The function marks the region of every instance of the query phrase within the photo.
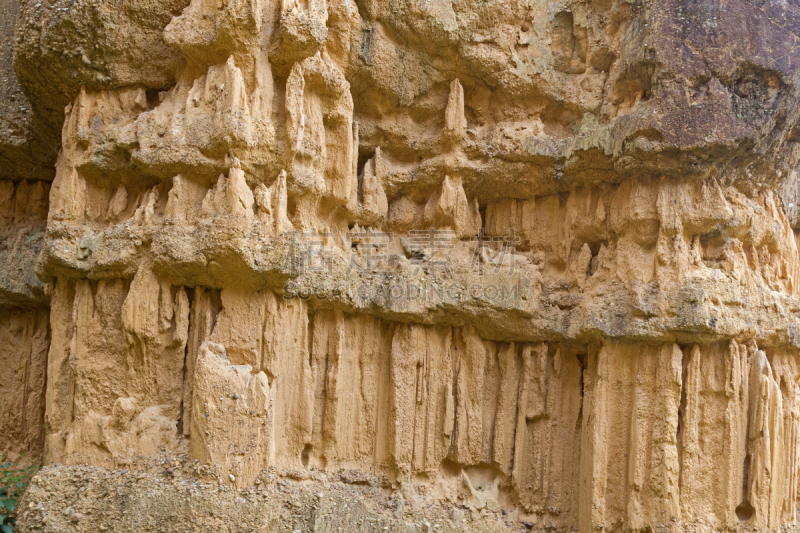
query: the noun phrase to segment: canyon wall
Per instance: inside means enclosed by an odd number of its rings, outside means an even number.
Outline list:
[[[243,494],[297,480],[300,491],[333,477],[393,494],[393,531],[432,530],[400,519],[426,512],[416,493],[453,510],[447,526],[487,530],[584,531],[782,531],[796,527],[800,462],[800,209],[800,4],[767,2],[505,1],[139,0],[117,4],[92,0],[6,0],[0,114],[0,335],[5,372],[0,378],[0,449],[42,457],[48,467],[32,484],[20,522],[21,531],[85,529],[78,502],[115,531],[158,531],[161,523],[196,529],[172,492],[162,486],[164,506],[134,503],[141,495],[113,470],[159,476],[162,463],[177,477],[182,468],[217,491]],[[260,530],[369,530],[370,510],[325,519],[321,497],[294,504],[312,517],[302,525],[268,511],[241,510],[233,500],[209,502],[220,525],[239,517]],[[73,489],[50,490],[67,479],[85,484],[68,503],[61,500]],[[150,525],[117,510],[129,505],[153,519]]]

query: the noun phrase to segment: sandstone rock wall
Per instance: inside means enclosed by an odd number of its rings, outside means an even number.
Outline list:
[[[4,370],[0,379],[0,428],[3,451],[12,461],[25,456],[36,463],[42,455],[45,431],[43,416],[45,409],[45,400],[44,395],[47,370],[47,358],[49,342],[48,314],[46,310],[40,309],[22,311],[16,309],[3,311],[0,338],[3,347],[1,363]]]
[[[113,466],[135,463],[138,456],[185,453],[214,465],[214,474],[241,488],[249,487],[264,468],[360,469],[439,485],[447,500],[520,507],[546,524],[576,525],[589,530],[600,523],[614,530],[667,524],[663,517],[733,529],[745,522],[764,528],[793,524],[797,482],[798,373],[796,348],[761,349],[734,341],[686,345],[610,340],[581,348],[559,343],[496,342],[483,339],[472,328],[414,325],[311,308],[302,302],[279,300],[272,292],[248,293],[196,289],[190,306],[184,287],[174,289],[153,279],[147,294],[136,293],[137,277],[128,289],[122,283],[84,282],[55,289],[52,311],[55,323],[65,309],[74,314],[66,321],[75,338],[53,330],[53,346],[70,346],[69,355],[51,347],[47,412],[49,461]],[[150,328],[135,329],[131,312],[147,299]]]
[[[44,419],[48,353],[50,341],[48,286],[35,276],[35,265],[45,239],[50,182],[40,180],[23,180],[1,179],[0,184],[0,347],[0,436],[0,454],[11,460],[38,463],[42,458],[45,432]]]
[[[205,463],[203,475],[235,490],[248,490],[269,469],[285,472],[353,472],[386,477],[390,486],[425,487],[441,502],[481,510],[512,509],[529,528],[589,531],[770,530],[796,527],[800,367],[797,173],[800,156],[800,7],[793,3],[549,2],[251,0],[154,3],[142,0],[123,7],[94,2],[11,3],[17,21],[13,69],[37,119],[60,147],[53,176],[4,171],[0,199],[6,250],[0,250],[0,334],[15,339],[2,357],[19,370],[2,383],[4,447],[46,452],[47,463],[142,469],[153,459],[187,458]]]

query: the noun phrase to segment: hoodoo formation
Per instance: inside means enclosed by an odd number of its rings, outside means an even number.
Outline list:
[[[42,465],[15,511],[19,532],[482,531],[639,532],[798,531],[800,454],[800,4],[795,0],[491,0],[0,0],[0,453],[11,462]]]

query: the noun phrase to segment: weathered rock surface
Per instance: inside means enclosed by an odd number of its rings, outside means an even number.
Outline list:
[[[138,470],[109,470],[92,466],[47,467],[37,475],[22,503],[24,508],[21,531],[65,532],[82,531],[136,532],[145,531],[191,531],[204,532],[237,531],[257,532],[266,531],[351,531],[358,532],[387,531],[402,533],[418,531],[502,533],[520,530],[517,513],[496,507],[492,510],[456,506],[440,499],[434,491],[418,491],[411,485],[397,487],[378,477],[344,471],[328,474],[313,470],[298,472],[266,470],[261,474],[256,485],[245,491],[232,490],[212,479],[194,462],[160,460],[138,465]]]
[[[13,459],[25,454],[37,461],[43,452],[45,429],[42,423],[42,417],[45,407],[44,393],[47,373],[47,358],[49,343],[48,312],[43,309],[37,309],[21,311],[16,309],[2,311],[2,329],[0,329],[0,342],[3,348],[0,354],[0,364],[4,370],[0,375],[0,426],[2,433],[3,452]]]
[[[19,0],[6,0],[0,6],[0,45],[2,49],[0,56],[0,165],[0,177],[17,179],[39,179],[52,180],[54,176],[54,165],[60,146],[59,138],[52,135],[39,116],[34,113],[31,103],[19,83],[13,68],[16,20],[20,5]]]
[[[93,526],[121,531],[206,530],[373,530],[381,513],[332,480],[379,480],[371,497],[393,495],[384,526],[396,531],[526,528],[538,531],[779,531],[797,527],[800,434],[800,183],[800,6],[795,2],[528,2],[259,0],[103,3],[11,1],[5,9],[16,17],[13,74],[5,57],[2,91],[29,99],[0,109],[0,159],[11,163],[1,171],[0,334],[15,339],[3,357],[18,373],[3,379],[0,447],[45,452],[47,467],[26,497],[21,530],[83,529],[90,508]],[[30,124],[40,124],[61,150],[39,173],[24,172],[36,152]],[[354,511],[324,515],[310,496],[322,485]],[[280,485],[292,478],[302,502],[288,503],[257,486],[266,477]],[[154,463],[202,480],[159,478]],[[431,502],[450,522],[425,509]]]

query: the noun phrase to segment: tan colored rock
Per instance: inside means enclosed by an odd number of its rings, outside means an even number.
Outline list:
[[[52,472],[84,472],[99,479],[123,465],[142,480],[162,470],[170,487],[179,485],[187,463],[196,479],[217,487],[195,488],[186,509],[206,500],[214,513],[185,514],[166,487],[167,511],[138,502],[147,525],[123,512],[119,530],[202,528],[224,531],[240,511],[252,530],[371,530],[377,528],[448,530],[452,516],[472,530],[657,531],[784,531],[797,527],[800,349],[798,341],[798,123],[797,5],[779,2],[765,9],[737,0],[699,5],[577,1],[561,8],[544,2],[398,2],[305,0],[111,4],[91,1],[16,7],[15,73],[34,110],[25,124],[47,123],[46,140],[62,127],[52,187],[47,172],[19,175],[36,147],[0,127],[0,158],[19,157],[0,180],[0,331],[9,346],[0,396],[1,451],[44,453]],[[369,484],[372,496],[393,497],[355,515],[306,490],[333,480]],[[110,481],[109,504],[54,515],[52,528],[69,527],[59,516],[109,516],[121,493],[135,503],[148,491]],[[39,525],[40,510],[67,501],[36,482],[20,530]],[[226,494],[257,500],[286,486],[300,499],[244,512]],[[0,120],[25,119],[3,103]],[[17,94],[3,81],[2,94]]]
[[[249,487],[264,467],[272,462],[273,431],[272,422],[272,391],[264,372],[252,373],[252,367],[245,365],[233,366],[227,359],[224,346],[207,342],[201,346],[196,363],[193,399],[191,458],[201,460],[219,467],[221,474],[240,487]]]
[[[464,90],[458,79],[454,79],[450,86],[450,93],[448,99],[445,117],[445,127],[444,131],[445,135],[458,139],[462,138],[466,134],[467,122],[464,113]]]
[[[445,176],[438,198],[432,195],[425,208],[425,221],[433,227],[442,228],[453,228],[458,238],[469,237],[477,235],[481,228],[481,218],[477,198],[471,202],[467,199],[461,179]]]
[[[0,337],[3,342],[2,365],[5,369],[0,380],[0,445],[11,460],[17,460],[21,454],[26,457],[24,461],[38,462],[43,452],[44,414],[45,404],[43,392],[47,377],[47,349],[50,339],[48,324],[48,314],[46,310],[35,310],[23,311],[16,309],[3,312],[3,327],[0,331]]]

